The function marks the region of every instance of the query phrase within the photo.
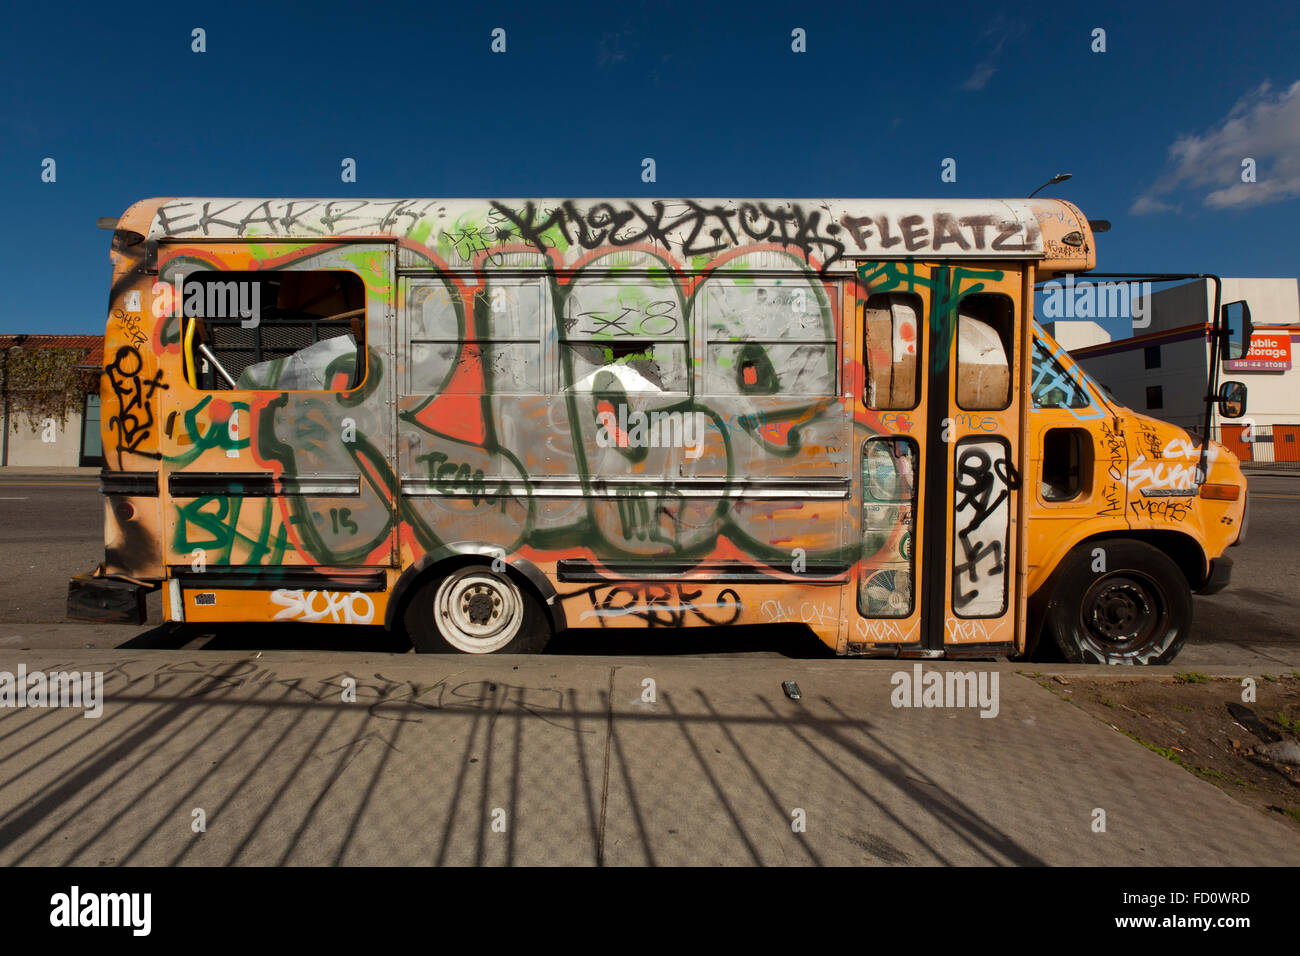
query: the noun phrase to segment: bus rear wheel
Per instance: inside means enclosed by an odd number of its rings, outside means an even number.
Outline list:
[[[1123,540],[1102,540],[1078,546],[1063,561],[1047,612],[1046,623],[1067,661],[1074,663],[1125,664],[1164,664],[1173,660],[1190,634],[1193,608],[1189,584],[1177,564],[1161,551],[1143,542]],[[1099,563],[1104,570],[1093,570]]]
[[[526,588],[522,587],[506,572],[499,573],[481,564],[457,568],[442,579],[428,582],[412,597],[404,612],[404,624],[416,650],[422,653],[540,653],[550,638],[550,628],[540,601]]]

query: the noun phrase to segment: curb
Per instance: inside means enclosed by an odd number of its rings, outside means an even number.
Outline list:
[[[20,478],[75,479],[96,478],[100,475],[101,469],[97,467],[89,468],[45,468],[33,466],[8,466],[0,468],[0,481],[9,478]]]

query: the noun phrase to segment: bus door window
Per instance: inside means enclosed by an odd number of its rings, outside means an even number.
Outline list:
[[[859,575],[857,601],[859,613],[871,618],[902,618],[910,616],[914,609],[914,551],[918,450],[915,440],[899,437],[870,438],[864,443],[862,457],[862,522],[861,555],[865,570]]]
[[[920,297],[913,293],[879,293],[869,297],[864,307],[863,319],[866,374],[864,401],[867,407],[874,409],[909,410],[917,406],[920,395],[919,361],[922,305]]]
[[[974,293],[963,298],[959,313],[957,359],[957,405],[964,410],[1003,410],[1011,404],[1011,363],[1014,310],[1011,300],[1003,294]]]

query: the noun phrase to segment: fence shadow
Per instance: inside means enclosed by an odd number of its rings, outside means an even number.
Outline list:
[[[445,680],[428,688],[367,674],[356,675],[360,704],[340,703],[345,673],[310,686],[303,680],[250,671],[251,661],[204,664],[199,661],[116,678],[102,718],[90,721],[65,710],[27,711],[0,726],[0,861],[9,864],[181,864],[209,861],[219,844],[223,864],[343,863],[377,859],[391,864],[603,864],[608,857],[611,816],[619,814],[619,861],[653,865],[672,855],[665,817],[689,834],[695,809],[709,818],[698,861],[735,863],[954,862],[1031,865],[1044,862],[904,752],[885,728],[848,712],[851,704],[826,698],[817,709],[791,710],[760,696],[752,705],[721,705],[704,689],[662,695],[654,712],[615,708],[613,667],[608,687],[522,688],[491,680]],[[826,799],[851,821],[857,806],[889,821],[869,835],[794,840],[787,853],[773,843],[790,824],[789,796],[803,786],[810,766],[835,793]],[[204,845],[187,830],[192,807],[201,802],[224,829],[222,843]],[[533,822],[527,836],[507,829],[504,848],[490,828],[498,812]],[[674,766],[659,765],[669,752]]]
[[[628,628],[570,629],[557,633],[544,653],[562,656],[670,656],[774,654],[793,659],[816,659],[836,656],[805,624],[774,624],[684,628],[680,629]],[[413,648],[401,628],[390,630],[376,626],[286,622],[226,624],[187,624],[168,622],[136,635],[116,646],[121,649],[140,649],[226,651],[242,650],[407,653]]]

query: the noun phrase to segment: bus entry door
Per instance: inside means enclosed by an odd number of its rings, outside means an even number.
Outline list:
[[[1013,652],[1025,601],[1017,580],[1023,564],[1020,481],[1023,356],[1026,328],[1021,267],[866,261],[857,270],[854,343],[862,374],[855,377],[855,514],[850,524],[860,546],[854,579],[855,600],[847,602],[848,653],[875,653],[892,647],[905,657],[973,656]]]

